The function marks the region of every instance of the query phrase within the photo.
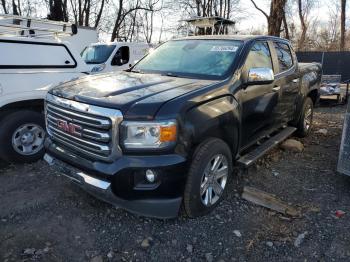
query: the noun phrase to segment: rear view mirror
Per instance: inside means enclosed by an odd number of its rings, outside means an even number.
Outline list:
[[[249,70],[247,83],[248,85],[271,84],[274,80],[274,74],[272,69],[268,68],[252,68]]]

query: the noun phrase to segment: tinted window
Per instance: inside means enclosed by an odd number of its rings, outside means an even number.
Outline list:
[[[276,42],[274,43],[276,50],[277,54],[279,63],[280,71],[281,72],[285,71],[289,69],[293,66],[293,60],[292,55],[290,49],[288,45],[283,43],[276,43]]]
[[[252,68],[269,68],[273,69],[270,51],[267,43],[265,42],[258,42],[254,44],[254,45],[251,49],[248,55],[245,66],[246,66],[247,71],[248,70]]]
[[[222,40],[173,40],[165,43],[152,52],[139,62],[135,67],[136,70],[140,70],[143,72],[149,72],[165,74],[170,73],[177,75],[184,75],[190,77],[216,78],[220,78],[227,74],[236,57],[238,50],[242,43],[240,41]]]
[[[112,65],[120,66],[125,64],[129,62],[130,54],[129,47],[127,46],[123,46],[119,48],[115,54],[115,55],[112,60]]]

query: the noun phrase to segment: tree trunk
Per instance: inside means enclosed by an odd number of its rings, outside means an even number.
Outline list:
[[[78,0],[78,25],[82,25],[83,23],[84,18],[83,17],[82,2],[81,0]]]
[[[285,34],[286,39],[290,40],[289,30],[288,25],[286,18],[285,11],[283,17],[283,22]]]
[[[303,14],[302,1],[300,0],[298,0],[298,9],[301,26],[301,35],[298,42],[298,50],[303,50],[304,48],[304,44],[306,39],[307,25],[305,21],[304,15]]]
[[[90,11],[91,5],[91,0],[84,0],[86,1],[85,16],[85,26],[89,26]]]
[[[268,25],[268,34],[270,35],[279,37],[281,33],[281,27],[283,20],[285,16],[285,9],[286,1],[288,0],[271,0],[270,10],[270,14],[268,15],[265,11],[258,7],[254,0],[251,0],[251,1],[256,9],[258,10],[266,17]]]
[[[230,18],[230,14],[231,10],[230,11],[231,5],[230,0],[227,0],[227,14],[226,18],[229,19]]]
[[[341,0],[341,32],[340,47],[340,51],[344,51],[345,49],[345,33],[346,29],[345,25],[346,19],[346,0]]]
[[[62,0],[50,0],[49,3],[49,10],[50,12],[48,16],[48,19],[58,21],[65,21],[65,17],[63,9],[63,4]]]
[[[279,37],[281,32],[281,27],[283,19],[284,13],[284,9],[286,2],[286,0],[272,0],[271,3],[270,10],[270,14],[268,20],[268,34],[270,35]]]
[[[13,15],[19,15],[18,7],[17,6],[15,2],[15,0],[12,0],[12,3]]]
[[[112,43],[116,38],[117,36],[117,30],[119,29],[120,21],[122,13],[123,5],[123,0],[119,0],[119,7],[116,20],[115,21],[115,22],[112,33],[111,38]]]
[[[8,14],[8,11],[6,7],[6,1],[5,0],[1,0],[1,3],[5,14]]]
[[[95,26],[94,26],[96,29],[99,24],[102,14],[104,6],[105,0],[102,0],[101,2],[101,6],[95,22]]]

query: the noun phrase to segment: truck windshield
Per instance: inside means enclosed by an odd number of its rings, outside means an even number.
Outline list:
[[[81,54],[82,57],[87,64],[100,64],[106,62],[109,57],[115,48],[115,46],[113,45],[98,45],[94,46],[89,46],[84,49]]]
[[[152,52],[138,63],[133,69],[133,71],[139,71],[145,73],[156,73],[165,74],[173,76],[195,77],[213,79],[220,79],[227,75],[236,57],[238,51],[242,43],[241,41],[227,40],[202,40],[192,39],[190,40],[176,40],[167,42],[162,45]]]

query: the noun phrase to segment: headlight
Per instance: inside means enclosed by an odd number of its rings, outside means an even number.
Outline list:
[[[152,122],[142,122],[126,121],[122,123],[122,143],[126,149],[159,149],[164,148],[171,145],[176,142],[177,134],[177,127],[175,119],[170,121]]]
[[[106,66],[106,64],[99,64],[101,65],[94,66],[91,71],[93,73],[95,73],[100,72],[104,70]]]

